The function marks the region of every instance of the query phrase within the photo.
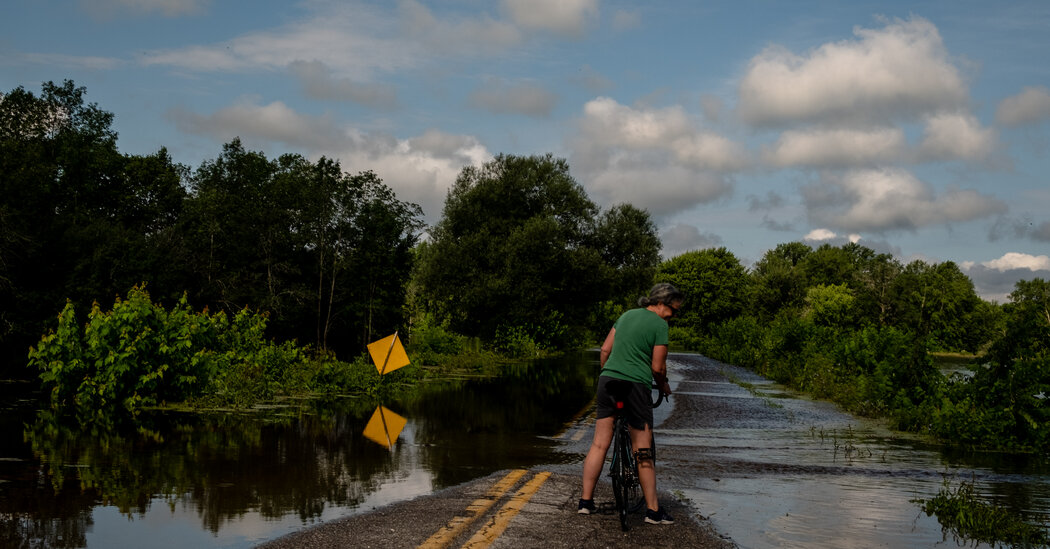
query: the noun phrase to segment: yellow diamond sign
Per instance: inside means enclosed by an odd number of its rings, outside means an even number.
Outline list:
[[[367,347],[373,361],[380,374],[384,375],[409,364],[410,361],[405,350],[398,337],[398,333],[396,331],[394,334],[369,344]]]

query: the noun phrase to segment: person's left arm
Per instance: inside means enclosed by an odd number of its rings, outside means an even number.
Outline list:
[[[654,380],[659,387],[661,392],[665,395],[670,395],[671,391],[666,373],[667,373],[666,359],[668,354],[668,345],[655,345],[653,348],[651,369],[653,374]]]

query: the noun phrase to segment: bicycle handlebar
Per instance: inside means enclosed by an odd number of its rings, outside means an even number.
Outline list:
[[[665,395],[661,389],[660,385],[659,385],[654,381],[652,384],[652,388],[658,390],[659,395],[656,401],[653,405],[653,408],[659,407],[665,398]]]

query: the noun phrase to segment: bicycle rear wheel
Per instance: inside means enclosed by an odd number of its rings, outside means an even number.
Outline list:
[[[612,482],[616,507],[623,531],[629,531],[628,516],[632,487],[633,472],[631,463],[629,434],[623,420],[618,420],[614,433],[614,451],[611,472]]]

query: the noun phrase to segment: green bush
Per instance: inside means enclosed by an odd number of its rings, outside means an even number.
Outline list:
[[[231,320],[223,313],[193,312],[184,297],[169,311],[153,303],[144,287],[134,287],[125,300],[117,299],[111,311],[103,312],[96,302],[83,327],[77,322],[74,307],[69,302],[59,315],[57,329],[45,335],[29,353],[29,365],[40,370],[40,378],[53,406],[93,410],[119,406],[128,409],[213,395],[228,403],[241,404],[271,398],[280,391],[306,387],[308,382],[303,376],[306,354],[291,343],[278,344],[265,339],[266,316],[243,310]]]

